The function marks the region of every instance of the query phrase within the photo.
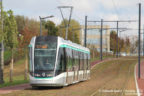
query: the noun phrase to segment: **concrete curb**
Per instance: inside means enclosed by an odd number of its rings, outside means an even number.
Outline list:
[[[134,71],[135,69],[134,73],[135,81],[137,93],[137,96],[141,96],[140,93],[140,91],[138,85],[136,73],[136,68],[137,64],[136,63],[135,67]]]
[[[91,67],[92,70],[95,66],[108,61],[115,60],[113,59],[108,59],[101,61],[95,64]]]

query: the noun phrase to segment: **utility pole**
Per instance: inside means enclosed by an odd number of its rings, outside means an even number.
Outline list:
[[[119,44],[118,39],[118,30],[119,32],[118,28],[119,26],[118,25],[119,21],[117,21],[117,32],[116,45],[116,51],[117,49],[116,54],[117,59],[119,55],[117,54],[119,53],[118,50],[119,49],[118,46],[118,42]]]
[[[3,77],[4,63],[4,49],[3,38],[4,40],[3,34],[4,36],[3,27],[3,15],[2,10],[3,12],[2,8],[2,4],[3,6],[2,1],[2,0],[1,1],[0,7],[1,5],[0,9],[1,7],[1,26],[2,36],[1,49],[1,60],[0,64],[1,62],[0,69],[0,84],[4,83]]]
[[[84,46],[87,47],[87,16],[85,16],[85,29],[84,42]]]
[[[103,19],[101,19],[101,24],[100,37],[100,59],[102,62],[103,58]]]
[[[138,33],[138,76],[139,80],[141,78],[140,71],[141,73],[140,66],[140,54],[141,44],[141,40],[140,42],[141,38],[141,3],[139,3],[139,19],[138,30],[139,28]]]
[[[57,7],[59,8],[63,19],[66,30],[65,35],[65,39],[68,40],[68,27],[69,29],[71,19],[73,8],[72,6],[61,6]],[[70,8],[71,10],[70,9],[70,14],[69,18],[68,23],[66,21],[64,17],[61,9],[63,8]]]

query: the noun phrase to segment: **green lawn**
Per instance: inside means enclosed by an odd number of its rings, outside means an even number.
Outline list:
[[[4,67],[4,79],[5,83],[4,84],[0,84],[0,88],[3,87],[14,85],[23,84],[24,83],[28,83],[28,80],[24,80],[25,65],[25,59],[20,59],[22,60],[18,60],[18,61],[14,63],[13,78],[13,82],[9,82],[9,80],[10,74],[9,76],[10,70],[9,71],[10,67],[9,65]]]

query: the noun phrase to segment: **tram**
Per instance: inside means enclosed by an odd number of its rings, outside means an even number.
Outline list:
[[[32,87],[53,86],[65,86],[90,79],[90,62],[89,64],[90,56],[90,50],[87,48],[72,42],[68,40],[64,40],[63,38],[54,36],[36,36],[32,38],[29,45],[29,70],[30,84]]]

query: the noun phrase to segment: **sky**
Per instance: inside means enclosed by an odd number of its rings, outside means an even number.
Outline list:
[[[53,16],[55,17],[48,19],[53,21],[57,24],[60,24],[62,17],[58,8],[56,7],[61,6],[73,6],[72,20],[73,19],[74,19],[80,22],[81,25],[84,25],[85,21],[85,17],[86,15],[88,16],[88,20],[102,20],[100,19],[107,20],[138,20],[138,3],[142,2],[142,8],[144,8],[144,0],[3,0],[3,4],[4,10],[9,10],[9,9],[13,10],[15,15],[23,15],[34,19],[39,20],[39,16],[43,17],[51,15],[55,15]],[[138,23],[136,22],[134,23],[121,23],[120,22],[119,27],[125,28],[124,27],[130,28],[134,28],[137,29]],[[62,10],[65,18],[68,18],[70,13],[69,14],[70,10],[68,9],[64,9]],[[137,34],[137,31],[126,31],[120,34],[128,35],[127,33],[131,34],[129,33]],[[116,24],[114,23],[105,23],[105,25],[109,25],[112,27],[116,27]],[[90,25],[96,25],[96,23],[87,23]],[[144,13],[144,10],[142,10],[143,11]]]

